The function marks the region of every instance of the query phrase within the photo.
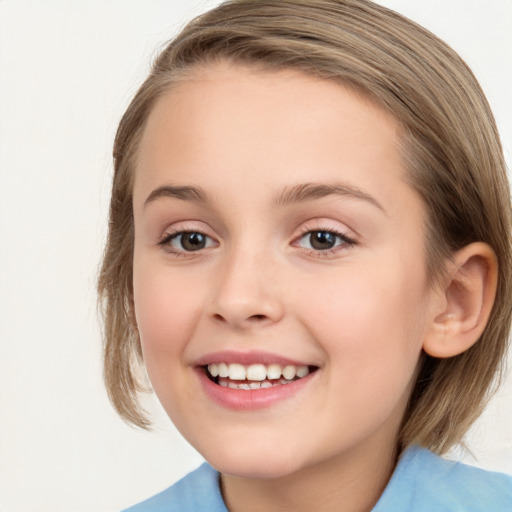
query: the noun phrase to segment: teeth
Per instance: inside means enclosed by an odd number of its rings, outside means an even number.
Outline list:
[[[296,376],[300,378],[304,377],[309,374],[309,370],[308,366],[299,366],[301,367],[297,367]]]
[[[245,380],[246,378],[246,370],[244,366],[239,364],[229,364],[228,369],[228,373],[229,371],[228,377],[232,380]]]
[[[272,382],[268,380],[262,382],[256,381],[243,381],[243,382],[228,380],[230,379],[223,379],[219,380],[218,384],[223,387],[227,387],[232,389],[243,390],[263,389],[268,388],[275,386],[290,384],[293,380],[280,379],[280,380]]]
[[[310,372],[308,366],[304,365],[299,366],[291,365],[282,366],[278,364],[272,364],[268,365],[260,364],[254,364],[246,366],[235,363],[228,364],[226,363],[208,364],[208,371],[212,377],[229,378],[230,381],[252,381],[246,385],[249,387],[239,387],[243,384],[235,384],[238,389],[256,389],[262,387],[270,387],[269,380],[278,381],[281,383],[288,383],[292,381],[296,378],[301,378],[307,376]],[[227,383],[228,387],[234,387]],[[249,386],[254,383],[253,387]]]
[[[279,379],[281,376],[282,371],[282,367],[280,365],[276,364],[272,364],[267,367],[267,378],[270,379]]]
[[[220,376],[219,375],[219,365],[215,364],[211,364],[208,366],[208,370],[210,374],[214,377]]]
[[[229,375],[228,365],[224,363],[220,363],[218,366],[218,376],[221,377],[228,377]]]
[[[284,378],[288,380],[292,380],[295,377],[296,373],[296,367],[292,365],[288,365],[283,368],[282,374]]]
[[[267,372],[265,366],[262,364],[253,364],[248,367],[246,373],[248,380],[257,381],[264,381],[267,377]]]

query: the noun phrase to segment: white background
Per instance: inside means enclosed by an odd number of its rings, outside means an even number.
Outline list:
[[[0,510],[4,512],[117,511],[162,489],[200,463],[200,458],[178,435],[155,404],[157,427],[153,433],[140,432],[125,425],[113,412],[103,391],[100,359],[101,345],[95,307],[95,280],[105,233],[111,170],[111,147],[117,122],[148,69],[149,62],[163,42],[170,38],[189,18],[218,2],[191,0],[0,0]],[[447,40],[469,62],[487,94],[496,115],[510,167],[512,146],[512,0],[439,0],[421,1],[390,0],[381,2],[411,17]],[[470,463],[512,473],[512,395],[510,378],[470,435],[470,445],[477,459],[462,455]]]

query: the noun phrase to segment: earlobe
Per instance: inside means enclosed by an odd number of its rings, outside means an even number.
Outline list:
[[[433,315],[430,328],[427,333],[423,345],[424,351],[431,356],[439,358],[446,358],[455,356],[465,351],[477,342],[484,330],[491,312],[495,297],[497,284],[497,272],[498,268],[496,256],[492,248],[484,243],[478,242],[469,245],[456,252],[448,264],[448,276],[443,286],[438,291],[435,298],[438,308]]]

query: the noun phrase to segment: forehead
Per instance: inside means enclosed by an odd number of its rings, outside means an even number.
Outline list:
[[[172,82],[167,91],[156,102],[149,114],[144,133],[144,140],[153,137],[157,131],[174,122],[180,122],[184,128],[189,123],[197,122],[197,116],[201,116],[201,124],[205,125],[213,117],[215,122],[223,121],[228,113],[227,108],[232,112],[236,111],[238,123],[247,127],[247,120],[257,129],[256,118],[267,122],[278,120],[283,123],[283,114],[288,117],[291,115],[302,121],[306,121],[304,117],[300,119],[301,114],[308,116],[314,115],[314,121],[321,121],[322,113],[326,124],[331,121],[333,112],[346,117],[355,115],[362,119],[371,118],[375,130],[388,131],[390,140],[397,137],[399,130],[399,124],[396,119],[365,92],[339,80],[320,78],[292,69],[282,69],[274,70],[251,65],[234,63],[226,59],[214,62],[201,64],[186,71]]]
[[[214,189],[222,189],[229,183],[236,187],[245,185],[255,178],[264,179],[276,187],[305,182],[342,179],[354,180],[359,188],[380,188],[392,195],[396,180],[402,180],[404,172],[400,149],[400,128],[394,118],[368,98],[334,81],[313,77],[294,70],[264,71],[251,67],[221,62],[198,68],[172,86],[157,102],[150,113],[139,147],[135,176],[135,199],[140,201],[155,188],[170,181],[183,185],[207,184]],[[377,186],[376,177],[381,180]]]

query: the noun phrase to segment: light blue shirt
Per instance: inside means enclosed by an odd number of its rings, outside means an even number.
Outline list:
[[[404,453],[388,485],[372,512],[512,512],[512,476],[491,472],[443,459],[423,448],[412,446]],[[228,512],[220,492],[218,472],[206,463],[169,488],[149,499],[123,512]]]

